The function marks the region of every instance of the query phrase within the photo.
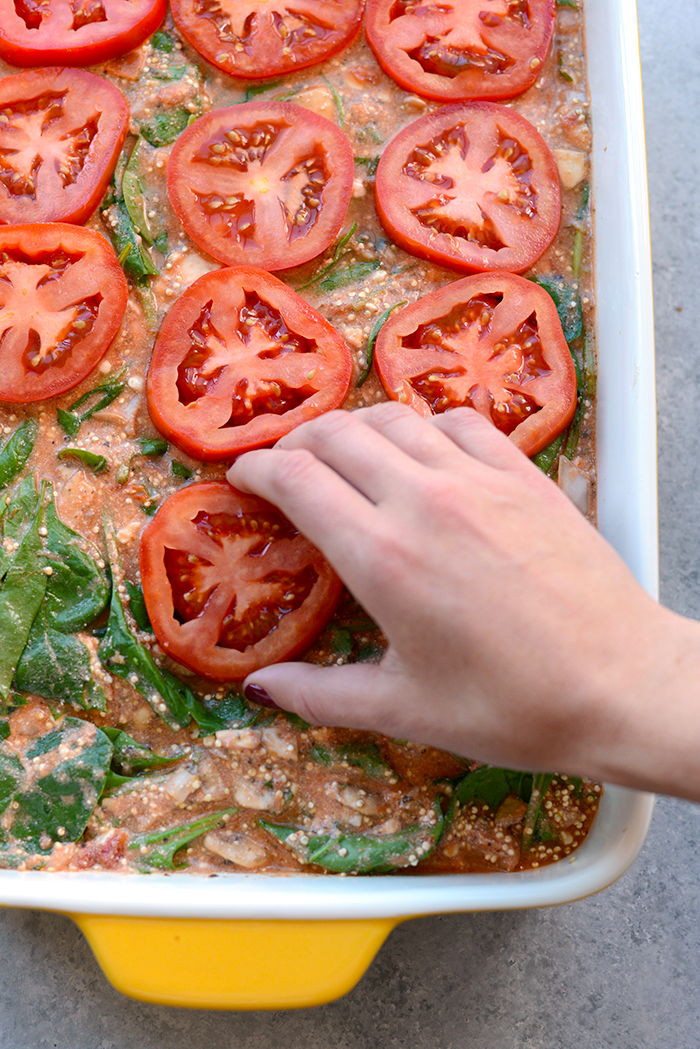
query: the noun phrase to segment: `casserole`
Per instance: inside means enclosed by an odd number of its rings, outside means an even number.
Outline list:
[[[202,1007],[273,1008],[318,1004],[344,993],[358,979],[393,926],[407,917],[443,912],[519,908],[569,902],[604,888],[622,874],[640,850],[651,816],[652,798],[618,788],[607,788],[593,830],[582,847],[566,861],[550,867],[513,874],[333,879],[321,876],[258,876],[249,874],[201,877],[0,871],[0,903],[63,911],[73,916],[88,937],[107,975],[120,990],[149,1001]],[[586,32],[594,141],[593,161],[596,243],[598,382],[598,514],[601,528],[649,592],[656,596],[657,557],[654,392],[650,259],[640,73],[634,0],[586,0]]]

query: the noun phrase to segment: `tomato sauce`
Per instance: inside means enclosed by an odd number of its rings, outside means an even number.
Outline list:
[[[521,870],[569,857],[585,838],[597,810],[601,787],[574,779],[497,770],[421,745],[333,727],[310,727],[291,716],[246,704],[233,685],[213,682],[167,657],[138,607],[139,538],[163,501],[192,482],[223,480],[226,462],[205,463],[163,439],[147,411],[146,378],[157,333],[169,308],[195,281],[220,265],[189,238],[167,199],[166,172],[173,143],[194,118],[246,101],[288,100],[340,126],[356,157],[351,201],[340,239],[320,257],[276,274],[334,327],[351,350],[353,373],[344,407],[351,409],[387,398],[369,357],[378,321],[399,304],[412,303],[463,275],[410,254],[391,241],[378,218],[373,193],[377,164],[387,142],[410,122],[435,111],[439,103],[403,90],[383,72],[362,35],[333,58],[271,81],[240,82],[206,62],[179,36],[169,16],[161,32],[129,54],[92,69],[118,87],[131,105],[130,152],[117,171],[123,195],[109,191],[86,226],[111,238],[131,280],[128,306],[117,337],[92,373],[68,393],[26,406],[0,403],[1,432],[9,439],[27,418],[38,426],[34,447],[18,477],[33,475],[52,484],[58,518],[78,535],[66,541],[93,558],[98,574],[110,563],[130,638],[140,649],[141,669],[133,669],[106,606],[95,621],[60,637],[48,631],[55,653],[75,637],[84,651],[84,704],[62,700],[57,682],[42,687],[39,661],[17,678],[0,713],[0,759],[17,786],[0,809],[0,865],[51,870],[95,868],[122,871],[185,868],[194,872],[324,870],[340,873],[395,870],[450,873]],[[589,187],[590,147],[581,2],[558,7],[552,45],[532,88],[506,104],[543,134],[558,166],[562,199],[562,222],[553,242],[524,276],[538,279],[555,299],[582,375],[576,427],[539,461],[591,519],[595,519],[593,287]],[[381,659],[384,641],[376,626],[345,593],[333,617],[303,657],[324,666]],[[24,801],[49,775],[76,776],[74,757],[95,773],[77,780],[65,824],[56,815],[52,832],[36,830]],[[181,727],[154,687],[149,661],[183,686],[161,685],[175,705],[194,695],[201,722]],[[3,544],[6,555],[17,549],[7,525]],[[119,759],[105,759],[107,737]],[[0,65],[3,77],[17,73],[12,66]],[[103,659],[106,637],[113,656]],[[0,128],[0,177],[4,144]]]

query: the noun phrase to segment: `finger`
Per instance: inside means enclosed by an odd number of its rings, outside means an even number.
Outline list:
[[[239,457],[227,472],[227,480],[236,488],[260,496],[279,508],[324,555],[348,585],[352,586],[353,567],[362,563],[364,549],[375,526],[376,512],[372,504],[333,470],[305,448],[287,449],[276,447],[251,451]]]
[[[349,664],[344,666],[322,667],[307,662],[274,664],[255,672],[244,682],[244,691],[250,700],[262,701],[258,690],[263,689],[272,702],[283,709],[294,712],[311,724],[336,726],[395,734],[400,733],[403,727],[400,716],[400,704],[396,700],[394,680],[376,664]]]
[[[415,483],[416,467],[437,465],[454,453],[454,445],[411,409],[392,401],[352,412],[338,411],[328,413],[295,429],[279,441],[278,448],[306,448],[340,475],[375,504],[387,498],[392,492],[405,490],[408,485]]]
[[[528,461],[527,457],[516,447],[514,443],[493,424],[472,408],[461,407],[452,409],[431,419],[432,425],[450,438],[453,443],[464,452],[486,465],[501,469],[521,469]]]

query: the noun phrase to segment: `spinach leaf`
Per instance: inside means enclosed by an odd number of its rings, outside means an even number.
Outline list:
[[[532,461],[547,475],[551,475],[555,464],[564,441],[564,434],[560,434],[544,449],[532,457]]]
[[[314,761],[324,766],[329,766],[333,764],[334,758],[333,754],[324,747],[319,744],[314,744],[309,751],[309,758]]]
[[[10,730],[9,721],[6,719],[0,719],[0,741],[8,738],[10,734]]]
[[[140,448],[140,454],[147,457],[159,457],[164,455],[168,451],[169,443],[161,438],[143,438],[139,440]]]
[[[38,432],[38,423],[33,419],[26,419],[10,436],[0,451],[0,489],[7,487],[12,482],[22,469],[32,452]]]
[[[239,728],[251,726],[259,717],[264,709],[249,702],[242,693],[236,690],[232,690],[221,700],[203,700],[203,706],[206,711],[218,724],[217,728],[212,727],[212,731],[217,731],[224,728]]]
[[[50,627],[46,614],[40,613],[35,622],[25,648],[17,664],[14,683],[19,690],[47,698],[62,701],[84,709],[96,708],[103,710],[107,707],[104,690],[95,683],[92,676],[90,654],[85,644],[73,635],[63,633]]]
[[[52,491],[49,486],[50,500],[45,510],[46,546],[49,555],[48,562],[52,569],[46,591],[44,610],[50,626],[64,632],[78,631],[86,628],[106,607],[109,596],[109,588],[106,572],[97,565],[98,551],[92,551],[84,539],[60,520],[57,513]]]
[[[147,770],[160,768],[181,760],[181,755],[170,757],[156,754],[147,746],[140,744],[124,731],[114,727],[105,727],[103,730],[110,740],[113,748],[112,768],[124,777],[129,778]]]
[[[268,81],[251,85],[246,90],[244,98],[244,102],[248,102],[258,95],[274,89],[282,84],[282,80],[275,80],[273,81]]]
[[[150,651],[136,640],[128,625],[118,586],[113,586],[108,624],[98,649],[98,656],[110,673],[127,680],[146,700],[155,712],[174,730],[188,726],[193,717],[201,729],[207,734],[226,727],[221,719],[207,710],[186,684],[164,669],[158,667]]]
[[[371,260],[354,263],[341,268],[319,281],[319,287],[325,291],[332,291],[361,280],[379,268],[381,264],[379,260]]]
[[[147,633],[154,633],[146,607],[142,588],[128,580],[124,580],[129,600],[130,610],[135,621],[140,630]]]
[[[307,722],[294,712],[286,711],[281,711],[282,714],[285,720],[300,731],[304,731],[312,726]]]
[[[181,107],[155,112],[149,121],[141,123],[140,132],[149,144],[155,147],[160,147],[172,144],[188,126],[193,118],[193,114]]]
[[[137,282],[158,273],[157,269],[134,226],[123,198],[119,198],[107,210],[108,226],[111,239],[118,258],[126,273]]]
[[[37,759],[58,752],[56,761],[42,762],[34,760],[31,774],[26,772],[14,753],[0,742],[0,805],[6,812],[0,832],[0,842],[19,842],[27,852],[48,853],[57,841],[76,841],[81,837],[102,790],[112,754],[112,746],[106,735],[100,730],[79,719],[65,716],[56,728],[38,739],[27,752],[27,759]],[[51,770],[42,776],[42,766]]]
[[[171,465],[171,471],[173,475],[184,479],[188,479],[193,476],[193,471],[182,463],[176,460],[172,460]]]
[[[147,213],[147,207],[142,184],[139,175],[139,155],[143,139],[138,138],[122,176],[122,193],[125,206],[135,230],[146,244],[152,244],[154,239]]]
[[[216,828],[222,821],[224,817],[235,813],[237,809],[231,808],[220,811],[183,825],[177,826],[161,832],[146,833],[134,836],[129,844],[129,849],[139,849],[139,855],[135,861],[136,865],[143,869],[173,870],[186,867],[186,863],[175,864],[175,854],[197,838]]]
[[[366,364],[364,369],[357,382],[357,388],[361,387],[369,376],[373,362],[375,344],[379,333],[384,324],[395,309],[400,308],[406,305],[406,301],[402,301],[384,310],[375,323],[372,328],[369,335],[366,351]]]
[[[98,656],[110,673],[127,680],[147,701],[158,715],[174,730],[188,726],[191,718],[187,700],[182,691],[190,692],[188,688],[167,671],[159,669],[149,650],[138,642],[130,631],[116,584],[112,589],[109,618],[106,631],[98,647]]]
[[[2,641],[0,648],[0,702],[7,701],[17,664],[29,637],[32,625],[44,599],[48,578],[45,570],[47,566],[42,539],[39,532],[43,518],[43,507],[34,487],[34,482],[30,478],[35,500],[35,510],[15,552],[10,561],[0,589],[0,637]],[[13,504],[9,504],[5,516],[9,521],[13,520]],[[20,503],[15,512],[15,518],[24,513],[25,507]],[[5,534],[7,534],[7,521],[5,521]]]
[[[437,821],[434,827],[413,826],[394,834],[368,834],[310,835],[300,828],[275,824],[261,819],[258,824],[274,837],[285,844],[302,863],[317,865],[333,873],[385,873],[413,864],[410,856],[419,861],[426,858],[432,852],[440,837],[444,826],[444,818],[436,800],[435,805]]]
[[[314,274],[311,279],[297,289],[297,291],[302,291],[315,284],[332,274],[336,268],[341,258],[344,257],[344,250],[350,240],[356,231],[357,227],[357,223],[353,222],[351,228],[337,241],[331,261]]]
[[[385,779],[387,772],[394,776],[394,771],[384,759],[380,749],[375,743],[349,743],[339,748],[338,754],[341,760],[345,761],[351,766],[360,768],[367,776]]]
[[[68,436],[72,438],[76,437],[82,423],[99,411],[107,407],[122,393],[126,386],[126,382],[120,381],[123,374],[123,369],[110,380],[95,387],[85,393],[69,406],[69,410],[57,409],[57,415],[58,421]],[[95,398],[94,403],[81,413],[77,413],[77,409]]]
[[[59,460],[75,458],[96,473],[104,472],[108,465],[107,460],[103,455],[91,452],[90,450],[74,447],[68,447],[60,450],[57,454]]]
[[[555,274],[541,274],[531,279],[546,291],[555,303],[566,341],[570,343],[579,338],[583,331],[582,306],[579,294],[563,277]]]
[[[525,802],[529,801],[532,785],[532,773],[515,771],[483,764],[471,772],[466,773],[456,784],[453,794],[453,800],[464,806],[479,800],[495,810],[511,793],[518,796]]]
[[[523,853],[528,851],[536,834],[543,840],[552,840],[556,835],[545,829],[543,837],[540,825],[543,821],[542,807],[545,795],[554,777],[547,773],[537,773],[532,776],[532,787],[528,803],[528,807],[525,817],[521,846]]]
[[[352,635],[349,631],[336,626],[329,627],[329,645],[333,652],[342,655],[351,655],[353,647],[353,639]]]
[[[368,177],[374,177],[380,160],[380,155],[373,156],[363,156],[355,158],[356,162],[362,165],[366,168]]]
[[[150,43],[154,49],[167,53],[172,52],[174,45],[174,40],[168,33],[163,30],[157,30],[151,38]]]

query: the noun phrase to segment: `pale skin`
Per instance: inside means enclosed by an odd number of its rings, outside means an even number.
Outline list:
[[[700,625],[658,606],[641,588],[623,562],[552,481],[546,478],[509,440],[471,409],[457,409],[427,421],[405,406],[391,402],[349,413],[338,410],[297,428],[273,447],[240,456],[227,475],[232,485],[272,501],[323,552],[357,600],[381,626],[390,644],[382,663],[324,667],[300,662],[272,665],[253,673],[244,684],[262,687],[275,702],[312,723],[361,728],[422,742],[497,765],[562,772],[700,800]]]

